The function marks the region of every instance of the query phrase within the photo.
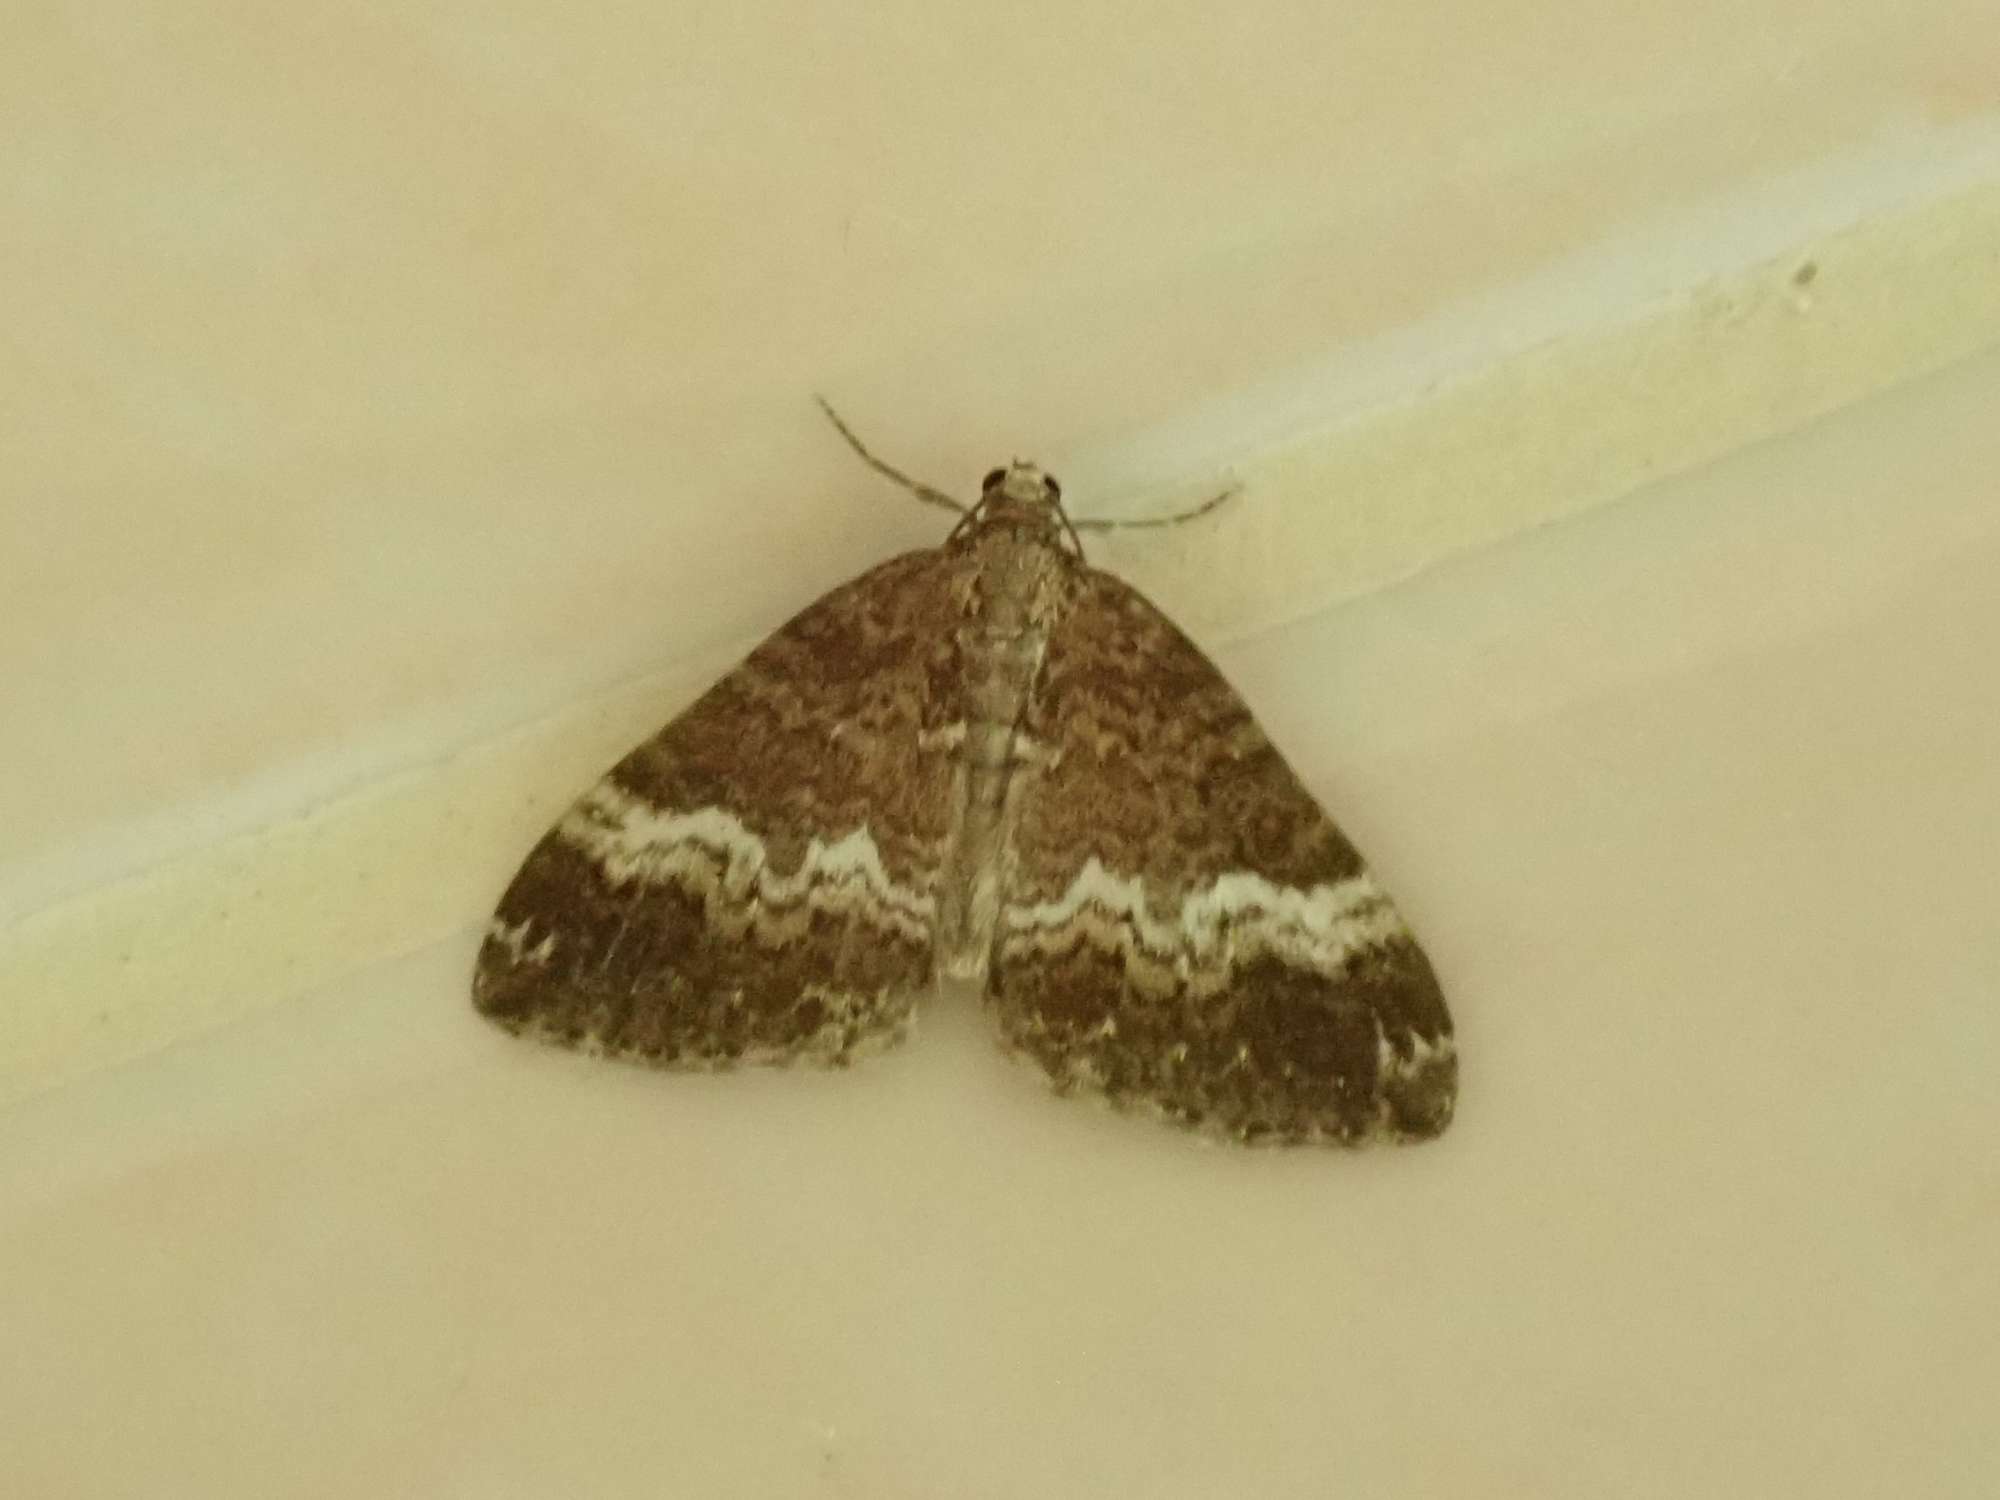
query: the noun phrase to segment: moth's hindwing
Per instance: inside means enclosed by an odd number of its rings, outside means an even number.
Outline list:
[[[788,623],[660,733],[635,749],[577,803],[535,848],[501,900],[478,962],[473,995],[480,1010],[508,1028],[565,1044],[665,1065],[710,1066],[805,1059],[844,1063],[858,1048],[899,1038],[917,995],[932,983],[938,868],[949,829],[950,759],[935,749],[940,646],[949,644],[953,560],[940,550],[899,556],[832,592]]]
[[[1452,1118],[1457,1074],[1451,1021],[1429,962],[1353,847],[1308,793],[1218,671],[1184,635],[1137,593],[1108,574],[1086,569],[1054,632],[1022,727],[1030,755],[1011,840],[1007,889],[987,992],[1007,1043],[1038,1061],[1060,1088],[1084,1087],[1238,1140],[1345,1142],[1436,1136]]]

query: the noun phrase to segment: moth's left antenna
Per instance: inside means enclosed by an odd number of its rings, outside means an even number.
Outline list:
[[[814,398],[831,423],[857,455],[872,469],[910,492],[921,500],[950,510],[961,515],[967,514],[969,508],[945,492],[905,474],[872,453],[822,395]]]

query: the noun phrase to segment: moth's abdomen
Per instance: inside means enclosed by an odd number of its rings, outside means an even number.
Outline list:
[[[1022,727],[1041,667],[1066,568],[1064,556],[1046,544],[994,536],[981,566],[984,585],[957,634],[964,733],[956,746],[952,783],[954,822],[939,895],[938,959],[940,974],[954,978],[982,980],[990,965],[1006,883],[1007,851],[1025,764]]]

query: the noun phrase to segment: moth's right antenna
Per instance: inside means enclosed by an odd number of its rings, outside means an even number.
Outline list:
[[[968,514],[969,508],[945,492],[911,477],[882,460],[870,451],[823,396],[815,395],[815,399],[832,424],[855,453],[871,468],[926,502],[948,509],[962,516]]]
[[[1075,530],[1096,532],[1116,530],[1154,528],[1179,525],[1205,516],[1242,492],[1239,485],[1233,485],[1204,502],[1187,510],[1170,515],[1150,518],[1113,520],[1107,519],[1079,519],[1073,523]]]

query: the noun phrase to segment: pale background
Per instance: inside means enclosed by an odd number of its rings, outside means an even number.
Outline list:
[[[0,56],[0,406],[8,443],[0,508],[0,1100],[30,1094],[444,936],[488,904],[508,864],[574,787],[802,602],[888,551],[936,539],[936,517],[875,482],[837,444],[809,400],[822,390],[906,467],[956,486],[1017,452],[1059,471],[1080,511],[1154,514],[1239,480],[1246,500],[1206,526],[1098,550],[1211,643],[1244,637],[1707,461],[2000,341],[2000,58],[1984,3],[1699,4],[1656,13],[1573,3],[1018,5],[993,10],[787,0],[720,6],[142,4],[17,9]]]
[[[2000,60],[1984,5],[1540,7],[836,7],[233,6],[25,8],[0,55],[0,561],[0,1131],[0,1492],[12,1494],[1552,1494],[1990,1495],[2000,1482],[1986,1410],[2000,1381],[1999,859],[2000,365],[1965,357],[2000,340]],[[1356,1156],[1225,1153],[1067,1104],[993,1057],[971,1006],[939,1006],[905,1052],[842,1078],[666,1079],[522,1047],[479,1027],[462,998],[477,923],[536,830],[596,767],[791,609],[884,552],[935,538],[934,518],[860,474],[810,408],[819,389],[907,467],[957,486],[1012,452],[1043,459],[1099,511],[1146,512],[1237,476],[1244,497],[1203,528],[1099,550],[1196,627],[1402,898],[1454,996],[1467,1077],[1460,1123],[1436,1147]]]
[[[526,1045],[486,1027],[461,1000],[474,932],[249,1022],[15,1108],[0,1146],[0,1489],[15,1495],[795,1496],[1385,1495],[1987,1497],[2000,1482],[1992,1393],[2000,1387],[2000,922],[2000,701],[1992,690],[2000,573],[2000,360],[1986,361],[1700,475],[1226,651],[1223,661],[1366,847],[1424,935],[1454,999],[1465,1065],[1460,1118],[1438,1144],[1357,1154],[1232,1151],[1046,1095],[1032,1071],[998,1057],[973,1005],[932,1006],[909,1047],[846,1073],[671,1077]]]

